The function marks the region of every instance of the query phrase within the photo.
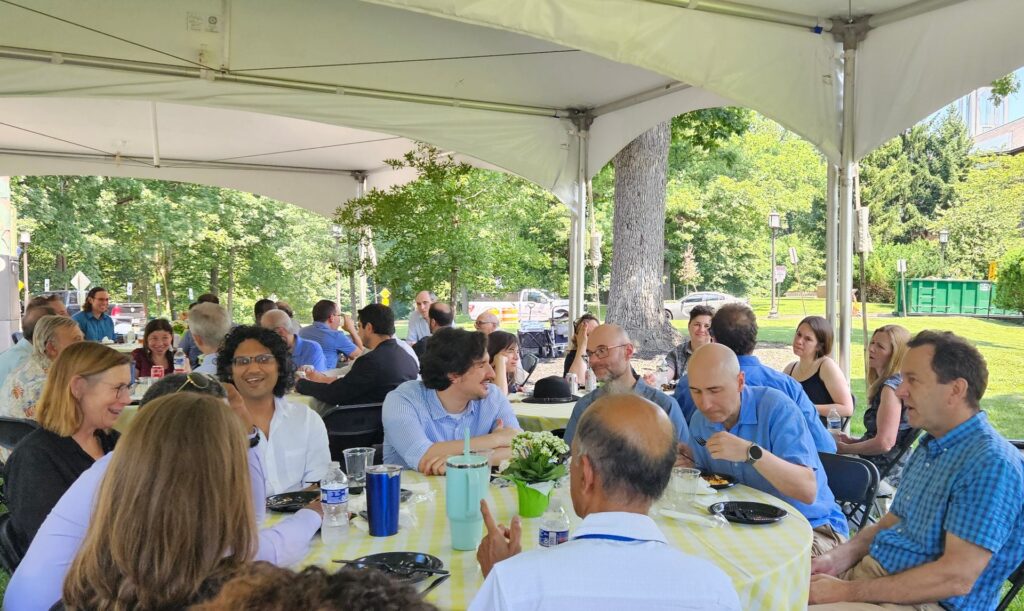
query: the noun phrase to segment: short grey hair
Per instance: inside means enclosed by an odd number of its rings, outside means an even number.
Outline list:
[[[34,329],[32,344],[34,353],[42,357],[48,358],[46,354],[46,348],[50,341],[54,339],[59,329],[67,327],[78,326],[76,321],[67,317],[56,315],[46,315],[36,321]]]
[[[292,332],[292,320],[287,313],[279,309],[266,311],[261,318],[260,324],[263,328],[274,329],[281,327],[286,329]]]
[[[223,386],[215,376],[202,373],[194,372],[190,373],[180,373],[164,376],[151,385],[140,401],[140,408],[159,397],[180,392],[187,392],[210,395],[222,399],[227,400],[227,393]]]
[[[218,347],[222,344],[225,336],[230,330],[230,323],[226,310],[218,304],[207,302],[200,302],[190,310],[188,315],[189,329],[194,337],[200,337],[205,343]]]

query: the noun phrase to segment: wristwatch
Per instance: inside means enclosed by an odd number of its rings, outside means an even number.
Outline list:
[[[752,465],[762,458],[763,454],[762,448],[755,443],[751,443],[747,450],[747,455],[746,464]]]

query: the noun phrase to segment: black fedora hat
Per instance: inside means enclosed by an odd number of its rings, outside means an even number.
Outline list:
[[[524,398],[522,402],[535,403],[565,403],[577,401],[580,397],[575,395],[571,392],[569,383],[563,378],[558,376],[548,376],[537,381],[534,386],[534,390],[532,396]]]

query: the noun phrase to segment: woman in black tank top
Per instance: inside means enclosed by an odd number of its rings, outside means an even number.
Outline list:
[[[828,356],[832,349],[833,331],[825,319],[819,316],[809,316],[801,321],[794,336],[792,351],[801,359],[787,366],[783,371],[799,382],[811,401],[816,406],[823,423],[827,426],[826,418],[834,406],[841,417],[848,418],[853,414],[854,403],[847,381],[836,363]]]

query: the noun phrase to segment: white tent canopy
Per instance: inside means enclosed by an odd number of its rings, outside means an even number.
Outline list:
[[[0,3],[0,173],[92,172],[219,184],[270,195],[324,212],[347,200],[365,184],[385,185],[408,178],[382,171],[382,161],[420,140],[532,180],[559,196],[571,210],[570,277],[572,312],[582,311],[585,182],[625,144],[660,121],[697,108],[731,104],[753,107],[815,143],[842,170],[830,184],[842,184],[842,203],[829,208],[830,311],[850,286],[851,166],[859,156],[957,96],[1024,63],[1024,39],[1012,30],[1024,20],[1024,4],[1016,0],[819,0],[750,0],[745,4],[716,0],[535,0],[513,3],[490,0],[387,0],[286,3],[263,0],[105,1],[24,0]],[[849,342],[849,303],[845,298],[839,337]],[[828,18],[846,14],[851,5],[854,27]],[[849,30],[847,53],[835,36]]]

